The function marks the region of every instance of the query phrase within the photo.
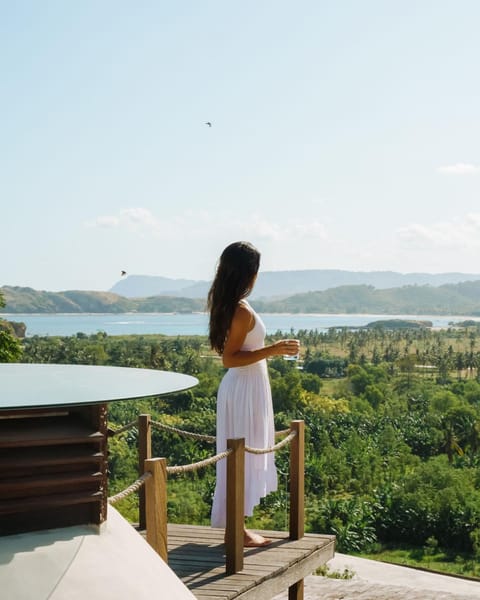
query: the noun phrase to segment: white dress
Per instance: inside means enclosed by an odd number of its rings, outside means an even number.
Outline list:
[[[274,445],[274,422],[271,391],[266,360],[262,360],[247,366],[230,368],[226,373],[220,384],[217,396],[217,453],[226,451],[226,439],[245,438],[246,445],[257,448],[265,448]],[[245,453],[245,516],[252,516],[254,508],[265,495],[277,489],[277,474],[274,459],[274,453],[259,455]],[[216,463],[216,486],[213,501],[211,519],[212,527],[226,528],[226,458]],[[249,305],[255,319],[255,326],[247,334],[241,350],[253,350],[263,347],[266,330],[262,321]]]

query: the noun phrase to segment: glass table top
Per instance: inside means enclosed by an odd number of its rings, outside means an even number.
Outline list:
[[[199,381],[192,376],[171,372],[146,369],[103,366],[77,365],[31,364],[7,363],[0,365],[0,410],[49,407],[103,403],[117,400],[136,399],[155,397],[185,390],[195,386]]]

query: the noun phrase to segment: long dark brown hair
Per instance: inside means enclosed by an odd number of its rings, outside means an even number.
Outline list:
[[[208,308],[210,313],[209,328],[209,339],[211,347],[219,353],[223,353],[226,337],[239,301],[250,293],[260,264],[260,254],[254,246],[247,242],[240,241],[233,243],[226,247],[221,255],[214,280],[208,294]]]

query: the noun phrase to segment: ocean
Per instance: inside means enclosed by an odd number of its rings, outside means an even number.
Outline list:
[[[27,337],[36,335],[43,336],[67,336],[79,333],[89,334],[104,332],[110,335],[145,334],[162,334],[171,336],[186,335],[207,335],[208,317],[205,313],[172,314],[152,313],[92,314],[88,313],[76,314],[9,314],[3,313],[0,317],[10,320],[24,322],[27,327]],[[458,316],[404,315],[347,314],[261,314],[268,333],[274,333],[279,330],[290,334],[302,329],[324,331],[331,327],[361,327],[373,321],[392,319],[426,320],[432,322],[435,328],[447,328],[450,323],[471,319],[480,322],[480,317]]]

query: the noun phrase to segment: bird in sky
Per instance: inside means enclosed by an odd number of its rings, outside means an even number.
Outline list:
[[[210,127],[212,127],[212,123],[210,122],[206,122],[205,124]]]
[[[127,273],[126,271],[122,270],[121,271],[121,275],[122,277],[126,275]]]

